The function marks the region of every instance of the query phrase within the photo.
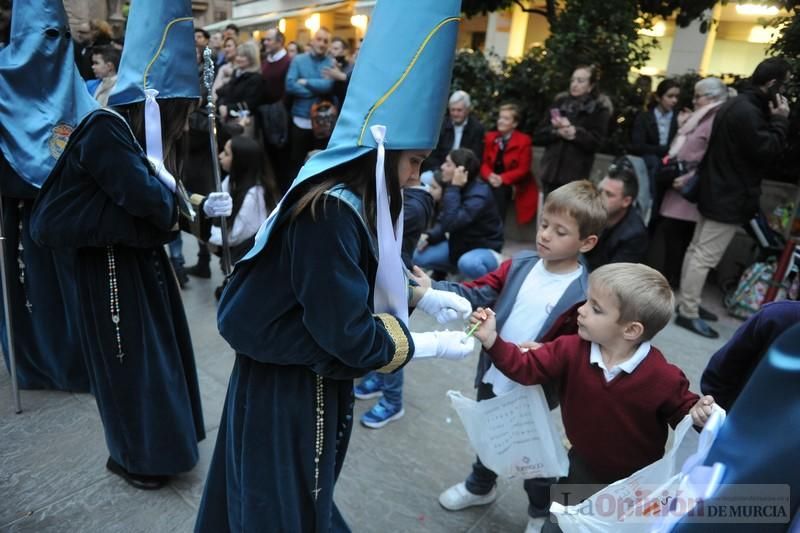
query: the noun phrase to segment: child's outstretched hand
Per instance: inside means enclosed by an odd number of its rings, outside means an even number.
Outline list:
[[[473,334],[482,344],[485,349],[491,348],[495,342],[497,337],[495,313],[490,308],[479,308],[470,316],[470,321],[471,325],[480,324],[475,330]]]
[[[713,411],[713,406],[715,402],[714,397],[707,395],[700,398],[696,404],[689,410],[693,421],[693,425],[699,427],[703,427],[710,417]]]

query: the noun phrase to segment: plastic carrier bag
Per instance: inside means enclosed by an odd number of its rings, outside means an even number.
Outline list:
[[[555,502],[551,503],[550,512],[557,517],[559,526],[563,533],[644,533],[669,531],[672,523],[692,510],[698,490],[691,493],[686,490],[693,480],[701,478],[718,481],[721,477],[721,465],[702,466],[725,418],[725,410],[715,404],[714,411],[703,429],[699,439],[698,450],[687,459],[680,470],[676,465],[676,454],[692,424],[691,415],[687,414],[676,428],[672,442],[661,459],[639,470],[628,477],[611,484],[577,505],[565,506]]]
[[[561,442],[541,386],[517,386],[507,394],[478,402],[465,397],[459,391],[449,391],[448,395],[464,426],[472,446],[484,465],[500,476],[530,478],[562,477],[568,473],[569,463],[566,451]]]

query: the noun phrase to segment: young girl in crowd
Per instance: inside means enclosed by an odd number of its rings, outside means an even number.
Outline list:
[[[277,202],[275,179],[258,143],[252,139],[243,135],[234,137],[226,142],[223,150],[219,155],[220,166],[227,176],[221,184],[224,192],[228,192],[234,201],[231,215],[227,217],[228,231],[228,240],[231,250],[231,258],[234,263],[243,256],[253,244],[254,236]],[[212,226],[209,244],[220,247],[222,243],[221,228],[217,223]],[[218,287],[216,294],[221,293],[222,287]]]
[[[228,218],[228,241],[231,248],[231,257],[234,262],[243,256],[252,244],[254,236],[277,202],[277,196],[274,178],[259,146],[253,139],[240,135],[228,140],[219,156],[220,166],[227,176],[222,183],[222,189],[230,194],[233,200],[232,214]],[[211,230],[210,245],[222,246],[221,227],[215,224]]]

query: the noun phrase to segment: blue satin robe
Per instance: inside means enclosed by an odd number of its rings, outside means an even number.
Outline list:
[[[74,282],[74,254],[69,251],[55,251],[36,245],[30,237],[30,212],[38,190],[21,179],[8,164],[4,157],[0,156],[0,188],[2,192],[3,226],[6,238],[6,270],[8,278],[11,312],[13,320],[17,377],[21,389],[48,389],[76,392],[89,392],[89,380],[80,345],[77,320],[77,291]],[[9,368],[9,350],[4,308],[0,304],[0,338],[7,368]],[[19,259],[24,263],[24,268],[20,268]]]
[[[162,244],[173,240],[177,214],[175,196],[159,182],[123,118],[103,109],[90,114],[71,135],[70,141],[36,201],[31,219],[32,238],[50,247],[75,249],[76,281],[79,297],[80,336],[111,457],[130,472],[149,475],[171,475],[190,470],[198,460],[197,442],[205,437],[197,375],[191,340],[177,282]],[[107,247],[113,245],[117,274],[123,359],[118,358],[116,330],[111,319]]]
[[[373,244],[362,218],[350,203],[328,197],[325,210],[319,204],[316,222],[307,209],[295,221],[282,221],[264,251],[252,259],[238,264],[220,303],[218,321],[222,335],[237,352],[217,441],[195,529],[207,533],[255,531],[319,532],[350,530],[333,502],[334,485],[342,467],[352,429],[353,379],[378,368],[387,373],[403,366],[413,354],[413,344],[405,325],[390,315],[373,315],[372,301],[377,262]],[[317,480],[315,472],[317,376],[322,376],[324,405],[322,450]]]

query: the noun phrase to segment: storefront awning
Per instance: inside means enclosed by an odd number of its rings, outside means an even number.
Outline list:
[[[268,12],[262,14],[237,18],[233,18],[217,22],[204,26],[207,31],[211,32],[223,30],[228,24],[235,24],[241,29],[245,29],[259,27],[275,22],[283,18],[289,18],[308,15],[314,12],[322,12],[334,10],[346,7],[351,3],[337,0],[330,2],[320,2],[301,8]]]

